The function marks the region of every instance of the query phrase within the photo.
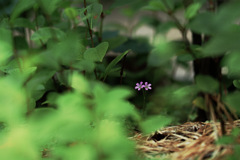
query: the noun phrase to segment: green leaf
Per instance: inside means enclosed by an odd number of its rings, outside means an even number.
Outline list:
[[[198,14],[189,22],[188,26],[190,29],[197,33],[203,33],[208,35],[212,35],[216,33],[216,32],[220,29],[216,27],[221,24],[218,23],[220,22],[216,22],[215,18],[215,14],[211,12],[206,12]]]
[[[204,97],[198,97],[193,100],[193,105],[201,109],[206,111],[207,113],[207,110],[204,99],[202,98]]]
[[[52,1],[46,0],[40,0],[39,3],[40,7],[43,9],[46,14],[50,15],[57,9],[58,5],[61,1],[62,0],[50,0]]]
[[[11,126],[13,126],[22,123],[25,116],[27,110],[26,105],[26,94],[25,90],[21,87],[21,83],[10,77],[5,77],[7,78],[1,78],[0,81],[0,86],[4,86],[4,90],[3,88],[0,92],[1,112],[0,115],[0,121],[5,122]]]
[[[101,63],[103,59],[107,52],[109,45],[109,43],[107,42],[103,42],[101,43],[97,46],[95,47],[97,50],[99,58],[99,60]]]
[[[76,68],[81,71],[85,71],[89,73],[93,72],[95,67],[95,63],[93,61],[87,60],[80,60],[76,62],[71,66],[74,68]]]
[[[103,8],[102,4],[98,3],[93,3],[89,5],[88,4],[87,8],[80,11],[80,15],[85,24],[87,24],[86,20],[88,19],[90,26],[91,29],[99,24],[99,21],[98,23],[101,14],[103,10]],[[85,15],[85,11],[87,10],[87,15]]]
[[[234,144],[235,143],[235,139],[233,137],[229,136],[223,136],[218,139],[216,144],[219,145],[227,145]]]
[[[234,137],[238,137],[240,134],[240,128],[233,128],[232,132],[231,133],[232,136]]]
[[[129,159],[125,156],[127,155],[131,155],[134,151],[134,143],[127,139],[125,135],[124,130],[121,126],[121,125],[122,124],[117,121],[113,121],[106,119],[107,120],[102,120],[96,128],[95,136],[93,137],[95,137],[94,142],[95,140],[96,144],[101,144],[101,152],[104,153],[109,156],[109,159]],[[117,150],[119,151],[117,152],[113,152]]]
[[[35,27],[33,23],[28,19],[24,18],[18,18],[16,19],[15,19],[13,23],[14,23],[14,27],[18,27],[29,28],[33,30],[35,29]]]
[[[187,19],[191,19],[192,18],[196,15],[198,11],[201,7],[201,4],[199,3],[194,3],[189,6],[187,8],[185,12],[185,16]]]
[[[240,89],[240,80],[235,80],[234,79],[233,84],[236,88]]]
[[[227,73],[229,77],[233,78],[238,79],[240,78],[240,70],[239,66],[240,58],[240,52],[231,52],[233,53],[226,54],[223,59],[222,61],[223,65],[227,67],[228,71],[228,73]],[[236,80],[235,83],[236,84],[237,84]]]
[[[215,36],[211,38],[211,40],[207,43],[206,44],[203,49],[203,52],[205,56],[218,56],[223,54],[228,51],[239,51],[240,49],[240,47],[238,41],[240,38],[240,29],[238,26],[234,26],[225,31],[220,33]]]
[[[218,12],[217,14],[209,11],[210,12],[206,12],[198,14],[191,20],[188,26],[192,30],[198,33],[203,33],[209,35],[217,35],[223,31],[227,31],[235,22],[239,17],[240,11],[238,8],[239,4],[240,6],[240,1],[232,1],[229,3],[220,7]],[[224,23],[222,23],[222,22],[224,18]],[[234,40],[230,41],[233,42],[234,42]]]
[[[193,97],[194,99],[198,91],[196,87],[193,85],[188,85],[183,87],[177,88],[175,89],[171,95],[172,96],[171,99],[172,99],[170,103],[174,105],[177,104],[179,105],[177,106],[187,106],[191,105]]]
[[[167,8],[164,3],[165,2],[163,2],[160,0],[151,0],[147,6],[143,7],[144,10],[157,11],[162,11],[167,12],[168,9]]]
[[[57,131],[58,131],[56,136],[60,139],[62,139],[64,143],[65,142],[73,141],[77,139],[84,139],[83,135],[84,136],[88,135],[90,131],[90,129],[89,125],[91,124],[92,120],[92,115],[90,111],[85,105],[85,101],[82,95],[83,94],[76,94],[76,92],[74,93],[68,93],[64,94],[59,97],[58,98],[56,102],[58,107],[58,118]],[[63,124],[66,127],[62,127]],[[70,136],[65,136],[68,135]]]
[[[85,51],[84,55],[84,59],[91,61],[92,61],[96,62],[94,61],[102,62],[103,59],[105,55],[108,48],[108,42],[102,42],[102,43],[98,45],[98,46],[94,48],[90,48]]]
[[[74,20],[77,16],[78,15],[78,11],[74,8],[67,8],[63,10],[65,11],[64,12],[70,20]]]
[[[103,77],[104,81],[108,75],[116,64],[130,51],[128,50],[118,56],[112,61],[111,61],[107,67],[106,67]]]
[[[161,33],[166,33],[172,28],[176,28],[176,23],[175,23],[171,21],[163,23],[159,25],[158,24],[157,31]]]
[[[74,72],[71,78],[71,83],[72,81],[71,85],[77,92],[81,93],[86,94],[90,92],[90,86],[87,80],[81,75],[75,72]]]
[[[43,15],[39,15],[38,17],[37,15],[37,19],[36,17],[35,22],[37,22],[38,26],[39,27],[43,27],[45,23],[45,21],[46,21],[44,16]]]
[[[13,54],[13,49],[12,42],[13,44],[11,31],[6,29],[0,28],[0,45],[1,43],[0,48],[0,65],[4,64],[8,58],[9,59]]]
[[[31,39],[31,40],[38,41],[43,41],[41,42],[46,43],[49,39],[53,38],[54,39],[58,39],[58,40],[64,37],[65,35],[65,33],[59,29],[57,28],[43,27],[45,28],[41,28],[37,30],[37,31],[32,34]]]
[[[160,38],[155,44],[156,47],[153,49],[148,57],[148,64],[149,66],[158,67],[165,64],[170,61],[172,57],[175,53],[175,48],[176,48],[174,44],[169,42],[168,42],[162,38]]]
[[[98,53],[96,48],[88,48],[84,53],[84,59],[86,60],[95,62],[99,60],[100,58],[99,56],[98,58]]]
[[[120,46],[122,44],[127,41],[128,38],[124,36],[117,36],[112,38],[106,39],[104,40],[107,41],[109,44],[109,50],[115,49],[115,48]]]
[[[168,125],[172,122],[172,118],[164,116],[153,116],[148,119],[142,122],[140,125],[144,133],[147,134],[151,133],[164,127]]]
[[[213,93],[217,92],[219,88],[219,84],[217,80],[216,80],[210,76],[204,75],[197,75],[196,78],[196,84],[199,90],[207,93]]]
[[[29,94],[31,94],[31,97],[35,99],[36,100],[37,100],[43,95],[45,91],[45,87],[47,82],[56,72],[57,71],[45,70],[38,70],[34,75],[28,82],[26,85],[26,88]]]
[[[224,101],[227,105],[228,106],[233,109],[237,111],[239,114],[240,112],[240,105],[239,107],[240,101],[240,92],[239,91],[229,94],[223,99]]]
[[[0,153],[2,159],[17,160],[15,159],[22,160],[26,160],[39,159],[39,154],[38,150],[39,150],[38,146],[35,144],[35,140],[33,135],[29,129],[28,125],[21,125],[23,124],[19,125],[19,126],[9,129],[8,133],[1,139],[2,144],[0,145],[5,146],[1,148]]]
[[[37,2],[34,0],[19,0],[15,7],[14,7],[13,11],[11,15],[11,20],[13,20],[18,17],[21,13],[29,9],[34,6],[34,4]]]

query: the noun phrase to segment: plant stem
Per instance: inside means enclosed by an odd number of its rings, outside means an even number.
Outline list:
[[[142,91],[143,91],[143,102],[142,115],[144,119],[146,115],[146,96],[144,88]]]
[[[100,44],[102,41],[102,34],[103,28],[103,24],[104,16],[105,18],[103,11],[100,16],[101,20],[100,21],[99,33],[98,40]]]
[[[86,22],[87,21],[88,28],[91,40],[91,44],[93,48],[94,46],[93,38],[92,31],[92,30],[90,26],[89,20],[87,18]],[[84,7],[86,10],[84,13],[85,16],[87,16],[87,7],[86,0],[84,0]]]
[[[187,37],[187,30],[185,26],[181,24],[179,20],[176,17],[171,10],[171,9],[168,5],[166,1],[167,0],[163,0],[164,5],[166,6],[168,11],[166,12],[165,13],[171,17],[175,23],[180,32],[182,36],[182,38],[185,44],[187,52],[188,50],[190,54],[195,58],[197,57],[193,54],[193,53],[190,47],[190,43]]]

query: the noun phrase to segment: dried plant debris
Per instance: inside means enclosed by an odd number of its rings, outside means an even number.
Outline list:
[[[145,136],[141,134],[136,134],[133,138],[137,143],[137,149],[140,153],[142,155],[148,158],[160,159],[164,158],[174,160],[201,160],[212,159],[219,160],[224,159],[225,155],[233,154],[233,150],[231,145],[216,145],[216,140],[222,135],[221,130],[221,126],[219,122],[214,123],[212,122],[188,122],[178,126],[167,127],[161,130],[159,130],[154,133],[150,135]],[[237,120],[232,123],[225,123],[226,136],[230,134],[233,128],[240,127],[240,120]],[[237,143],[240,143],[240,137],[238,136]]]

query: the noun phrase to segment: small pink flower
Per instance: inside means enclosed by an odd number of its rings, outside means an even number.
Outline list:
[[[140,83],[136,83],[135,90],[136,88],[139,92],[144,86],[142,80]]]
[[[145,88],[145,90],[151,90],[152,88],[151,89],[151,84],[149,83],[148,85],[148,82],[145,82],[144,86],[143,84],[143,88]]]

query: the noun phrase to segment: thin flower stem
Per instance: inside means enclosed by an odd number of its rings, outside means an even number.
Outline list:
[[[144,88],[142,91],[143,91],[143,103],[142,114],[144,118],[146,115],[146,96]]]

